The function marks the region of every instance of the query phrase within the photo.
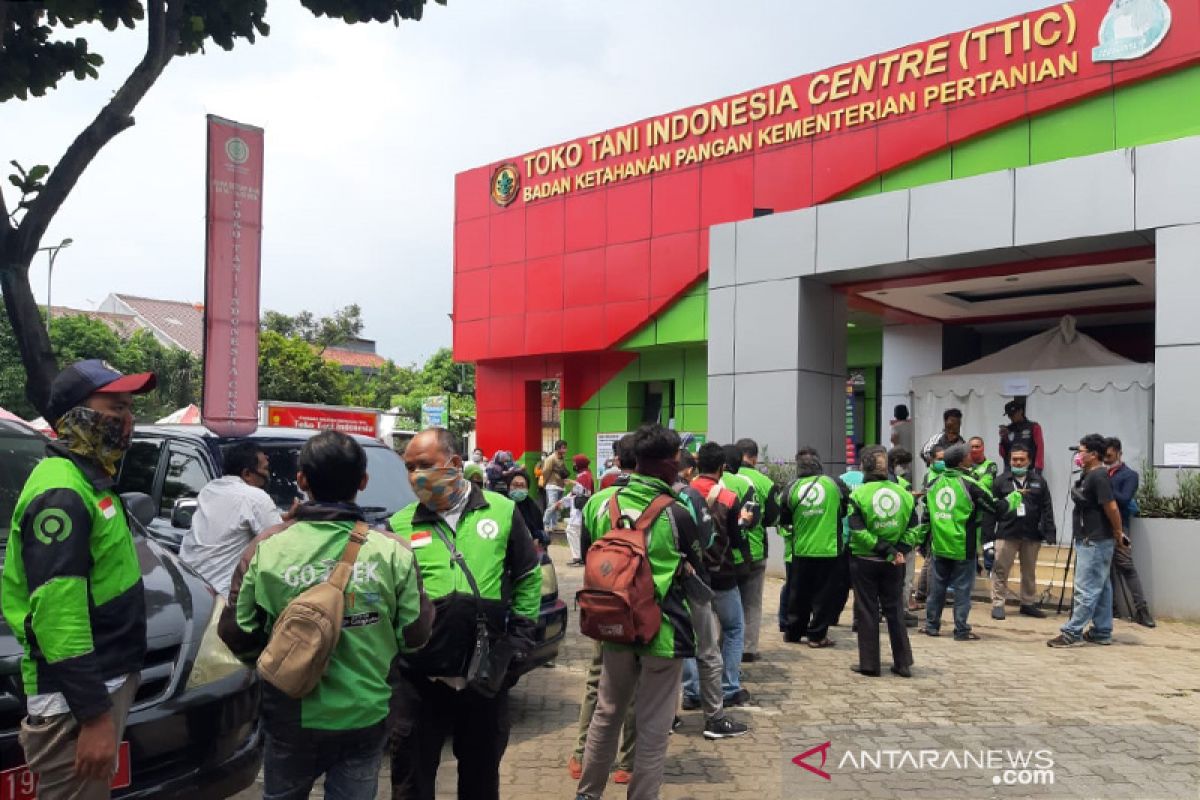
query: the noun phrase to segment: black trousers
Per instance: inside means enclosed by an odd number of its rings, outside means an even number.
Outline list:
[[[1132,602],[1132,608],[1123,609],[1131,616],[1141,611],[1148,611],[1148,603],[1133,558],[1132,548],[1119,548],[1115,548],[1111,567],[1114,592],[1118,609]],[[1124,588],[1120,587],[1120,581],[1124,581]],[[1129,590],[1127,598],[1125,589]]]
[[[437,773],[445,739],[451,736],[453,752],[458,762],[457,797],[461,800],[499,800],[499,767],[507,746],[511,728],[508,691],[504,690],[494,698],[486,698],[470,689],[459,691],[443,683],[420,678],[401,677],[393,702],[391,772],[393,800],[434,800]]]
[[[839,564],[837,558],[823,557],[793,557],[790,577],[785,635],[787,640],[795,642],[806,636],[811,641],[820,641],[826,638],[829,625],[824,608],[828,602],[829,588],[836,575]]]
[[[894,666],[901,667],[912,666],[913,658],[904,618],[903,592],[905,568],[888,562],[854,557],[851,563],[851,573],[854,591],[854,614],[857,630],[860,668],[867,671],[879,671],[881,662],[879,633],[880,609],[887,624]]]
[[[820,605],[823,616],[823,624],[827,627],[839,624],[839,620],[849,601],[851,585],[851,556],[848,546],[837,556],[837,566],[827,586],[827,592]]]

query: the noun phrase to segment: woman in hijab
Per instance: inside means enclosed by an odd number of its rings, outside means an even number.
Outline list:
[[[528,474],[523,470],[518,470],[509,477],[507,487],[508,496],[516,505],[534,540],[542,544],[543,548],[548,547],[551,540],[544,530],[543,511],[530,492],[530,480]]]

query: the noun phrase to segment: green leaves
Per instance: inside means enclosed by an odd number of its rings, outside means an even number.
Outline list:
[[[37,195],[44,187],[44,181],[51,171],[47,165],[36,165],[27,171],[15,159],[9,162],[17,171],[7,177],[9,182],[19,190],[20,196],[18,202],[10,214],[10,219],[15,220],[20,213],[29,207]]]

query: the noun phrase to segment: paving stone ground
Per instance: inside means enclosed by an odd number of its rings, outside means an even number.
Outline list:
[[[933,639],[910,630],[915,659],[914,678],[861,678],[848,670],[858,660],[847,609],[842,626],[831,630],[838,646],[820,651],[782,643],[773,623],[780,582],[767,580],[761,662],[744,666],[744,685],[755,695],[754,707],[730,712],[753,727],[749,736],[714,743],[703,739],[700,712],[683,713],[684,724],[670,741],[663,800],[796,800],[800,798],[937,797],[1057,798],[1062,797],[1162,800],[1200,796],[1200,626],[1163,620],[1153,631],[1118,620],[1112,647],[1086,646],[1059,651],[1045,646],[1065,618],[1034,619],[1010,613],[1007,621],[992,621],[987,605],[975,603],[970,620],[982,640],[958,643],[948,636],[951,611],[944,612],[943,637]],[[591,649],[572,614],[568,636],[555,666],[530,673],[512,693],[513,734],[502,769],[502,797],[570,800],[575,790],[565,766],[573,745],[582,686]],[[789,762],[792,756],[832,739],[829,768],[840,750],[852,748],[1013,746],[1050,748],[1059,754],[1054,787],[998,787],[992,795],[969,786],[947,794],[918,770],[881,776],[835,774],[829,782]],[[567,551],[557,544],[550,550],[559,570],[561,595],[570,602],[581,580],[581,569],[566,567]],[[446,750],[437,798],[455,798],[453,760]],[[1093,755],[1085,766],[1064,754],[1070,750]],[[261,785],[238,795],[239,800],[261,797]],[[624,797],[624,788],[610,785],[607,797]],[[387,774],[382,777],[380,797],[389,797]],[[886,671],[889,651],[882,635]],[[805,760],[819,766],[819,754]]]

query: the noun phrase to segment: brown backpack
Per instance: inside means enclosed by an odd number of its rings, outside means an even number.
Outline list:
[[[361,546],[365,543],[369,529],[366,523],[359,521],[355,526],[337,564],[325,580],[309,588],[290,601],[273,625],[269,641],[257,660],[257,673],[266,681],[293,699],[303,698],[314,690],[325,673],[340,638],[345,602],[345,591]]]
[[[662,621],[662,611],[655,597],[655,587],[648,552],[650,529],[655,520],[674,500],[669,494],[659,494],[631,527],[628,518],[622,515],[615,492],[607,502],[612,528],[588,549],[582,589],[575,595],[580,614],[580,627],[583,634],[599,641],[629,645],[646,645],[657,635]]]

